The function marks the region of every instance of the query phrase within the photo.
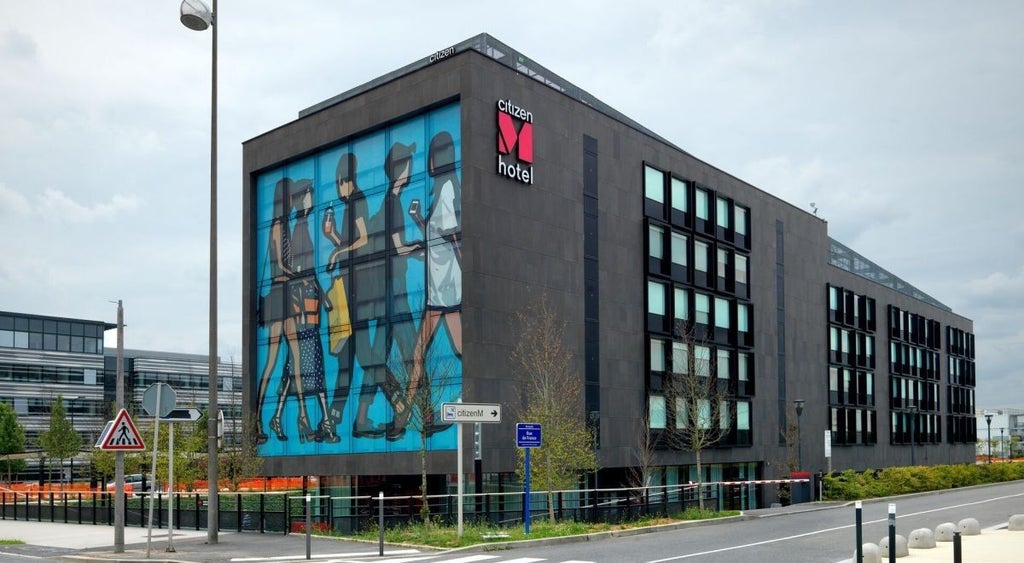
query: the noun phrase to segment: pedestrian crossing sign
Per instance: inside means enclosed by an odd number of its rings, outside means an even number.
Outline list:
[[[109,430],[101,440],[100,449],[104,450],[123,451],[128,451],[145,450],[146,448],[141,436],[128,413],[125,409],[121,409],[118,414]]]

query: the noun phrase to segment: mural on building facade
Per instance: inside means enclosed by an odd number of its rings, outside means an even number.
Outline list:
[[[257,290],[254,384],[261,456],[418,451],[423,433],[431,450],[455,449],[455,428],[440,422],[440,403],[459,399],[462,384],[461,273],[461,159],[460,106],[453,103],[257,176],[254,286]]]

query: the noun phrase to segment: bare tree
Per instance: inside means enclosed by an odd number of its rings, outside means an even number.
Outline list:
[[[533,305],[515,315],[517,341],[511,356],[513,364],[519,369],[522,380],[523,404],[522,420],[541,424],[543,434],[542,446],[535,449],[537,463],[531,463],[531,479],[544,485],[548,494],[548,518],[554,523],[554,491],[575,486],[584,475],[597,470],[596,455],[593,449],[594,436],[586,425],[582,395],[582,375],[573,366],[573,359],[564,342],[566,335],[566,323],[560,320],[548,303],[545,295]],[[519,474],[525,477],[525,468],[521,466]],[[523,458],[523,449],[518,452]]]
[[[635,422],[634,429],[635,444],[632,449],[633,464],[627,470],[627,483],[634,488],[642,488],[651,486],[655,456],[658,443],[658,437],[651,429],[648,421],[639,417]]]
[[[696,460],[699,507],[704,510],[702,488],[703,477],[702,452],[713,446],[728,434],[730,417],[727,388],[720,383],[717,374],[717,363],[712,344],[700,333],[701,329],[691,324],[679,323],[673,343],[672,359],[665,386],[668,407],[674,414],[674,427],[667,429],[663,438],[671,449],[693,451]]]

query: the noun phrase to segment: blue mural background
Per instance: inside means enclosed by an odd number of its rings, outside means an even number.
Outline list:
[[[256,363],[252,374],[261,439],[259,455],[272,456],[419,451],[422,431],[428,434],[428,450],[454,450],[455,428],[425,421],[420,393],[429,393],[430,405],[458,399],[462,386],[461,335],[461,265],[454,264],[456,274],[445,291],[457,301],[428,307],[428,260],[440,261],[435,249],[452,249],[461,261],[457,240],[461,229],[461,148],[460,105],[456,103],[417,116],[259,175],[256,179],[255,263],[254,286],[257,290]],[[429,225],[450,224],[453,203],[456,231],[428,240]],[[359,239],[365,229],[365,241],[357,249],[339,251]],[[350,174],[354,187],[341,187],[337,178]],[[396,410],[416,409],[417,417],[396,416]],[[339,278],[345,283],[344,298],[336,291]],[[414,360],[417,355],[425,360],[421,369]],[[347,300],[348,316],[339,308]],[[404,433],[397,427],[406,419]]]

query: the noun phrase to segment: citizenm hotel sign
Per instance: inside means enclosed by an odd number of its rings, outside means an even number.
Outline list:
[[[528,184],[534,184],[533,157],[533,116],[531,112],[514,104],[508,100],[498,100],[497,105],[497,174]]]

